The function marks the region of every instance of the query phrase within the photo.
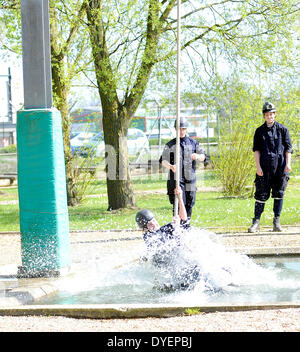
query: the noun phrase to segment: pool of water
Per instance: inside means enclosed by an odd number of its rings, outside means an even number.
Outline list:
[[[100,283],[94,282],[94,287],[86,288],[75,290],[62,289],[57,294],[45,298],[39,301],[38,304],[91,304],[150,303],[207,304],[232,304],[245,304],[268,303],[290,302],[291,303],[300,302],[300,258],[265,258],[263,262],[260,258],[258,261],[260,267],[269,271],[272,277],[270,281],[240,285],[227,285],[216,291],[204,290],[200,287],[195,286],[191,289],[185,290],[164,290],[159,287],[155,281],[156,279],[150,269],[146,270],[144,264],[131,266],[110,274],[110,278],[104,276]],[[276,278],[273,277],[275,272]]]
[[[288,302],[292,303],[300,302],[300,258],[294,257],[267,257],[254,259],[234,252],[224,248],[211,233],[201,232],[201,237],[198,230],[188,236],[186,241],[180,250],[173,253],[173,260],[166,266],[153,265],[153,257],[140,259],[114,268],[105,268],[102,262],[94,261],[92,265],[79,273],[69,278],[65,278],[60,281],[58,293],[40,300],[34,304],[132,304],[170,303],[195,305],[214,304],[254,304]],[[195,266],[198,270],[196,277],[193,272]]]

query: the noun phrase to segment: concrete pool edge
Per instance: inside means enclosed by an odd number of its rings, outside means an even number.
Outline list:
[[[218,312],[232,312],[258,310],[291,309],[300,308],[300,302],[292,304],[284,302],[274,304],[263,304],[265,303],[250,305],[235,304],[205,305],[201,306],[195,305],[184,305],[180,306],[175,304],[123,304],[105,305],[106,304],[97,305],[40,305],[9,307],[0,307],[0,316],[62,316],[72,318],[99,319],[118,319],[155,318],[165,318],[179,316],[184,316]]]

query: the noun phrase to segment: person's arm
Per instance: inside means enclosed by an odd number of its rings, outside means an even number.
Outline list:
[[[286,158],[286,166],[285,170],[288,174],[291,170],[291,154],[290,152],[286,152],[285,154]]]
[[[291,154],[293,153],[292,142],[290,136],[289,131],[286,127],[283,137],[283,142],[285,150],[286,165],[285,170],[288,174],[291,170]]]
[[[198,142],[197,142],[195,146],[195,153],[192,153],[191,156],[192,160],[200,161],[201,162],[205,161],[206,157],[205,151],[201,148]]]
[[[162,166],[163,166],[168,169],[169,169],[173,172],[175,173],[176,171],[176,165],[174,165],[170,164],[167,160],[162,160]]]
[[[252,149],[254,153],[254,157],[256,165],[256,174],[259,176],[263,176],[263,171],[260,164],[261,150],[262,152],[263,148],[262,142],[263,138],[261,130],[261,128],[257,128],[259,129],[256,129],[253,140],[253,145]]]
[[[192,160],[194,160],[201,161],[201,162],[205,160],[206,158],[205,154],[201,154],[193,153],[191,155]]]
[[[179,215],[180,220],[185,221],[187,220],[187,214],[185,206],[183,201],[182,194],[182,189],[180,187],[176,187],[174,191],[175,195],[177,195],[178,199],[179,211],[178,215]]]
[[[256,164],[257,171],[256,172],[258,176],[263,176],[263,171],[260,164],[260,153],[257,149],[254,153],[254,156]]]
[[[173,160],[172,156],[171,158],[171,153],[173,153],[176,146],[177,145],[173,145],[171,148],[169,145],[170,144],[166,144],[164,148],[163,152],[160,158],[160,162],[162,166],[170,170],[175,173],[176,171],[176,165],[172,165],[171,163]]]

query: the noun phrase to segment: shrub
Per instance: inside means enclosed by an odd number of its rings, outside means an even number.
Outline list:
[[[213,157],[213,160],[217,176],[221,180],[223,188],[223,193],[227,196],[243,196],[250,192],[247,187],[254,177],[255,173],[255,164],[252,150],[253,134],[249,133],[248,129],[244,127],[245,128],[236,128],[230,138],[224,138],[222,143],[219,144],[218,151],[218,156]]]
[[[11,144],[13,145],[8,145],[10,146],[0,148],[0,154],[5,153],[15,153],[17,152],[17,148],[15,144]]]

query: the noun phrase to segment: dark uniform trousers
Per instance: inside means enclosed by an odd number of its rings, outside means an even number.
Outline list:
[[[276,199],[283,199],[285,191],[289,178],[288,174],[278,174],[273,175],[269,173],[263,174],[265,175],[261,176],[256,175],[255,183],[256,191],[254,197],[257,201],[265,202],[269,199],[270,195]]]
[[[195,203],[196,199],[196,182],[191,183],[187,183],[183,180],[179,182],[179,183],[182,190],[182,194],[183,202],[184,202],[188,218],[191,218],[192,213],[192,209]],[[175,186],[173,182],[168,182],[167,185],[169,201],[174,206],[175,200],[175,197],[174,192]],[[174,208],[173,206],[173,214],[174,212]]]
[[[188,218],[191,218],[192,213],[192,209],[195,203],[196,197],[196,161],[191,159],[191,154],[194,153],[201,154],[205,154],[204,150],[200,148],[199,144],[194,140],[186,136],[186,137],[180,139],[180,168],[181,172],[180,179],[179,183],[182,190],[183,201],[185,205],[187,213]],[[175,164],[176,144],[176,138],[167,143],[161,156],[160,161],[165,160],[173,165]],[[176,186],[176,182],[174,173],[170,170],[167,185],[167,192],[170,202],[173,206],[173,214],[174,212],[174,205],[175,199],[174,190]]]

